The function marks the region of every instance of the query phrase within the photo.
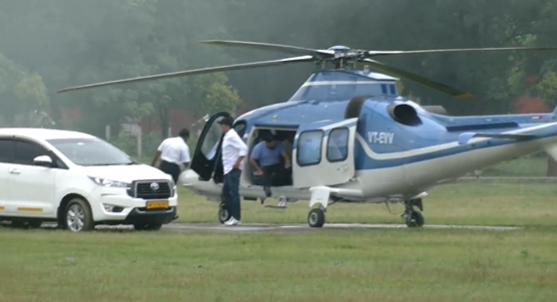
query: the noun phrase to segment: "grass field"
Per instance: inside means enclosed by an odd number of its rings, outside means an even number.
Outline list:
[[[449,224],[494,225],[547,226],[554,226],[557,221],[557,185],[545,184],[524,184],[508,182],[486,184],[470,183],[463,183],[440,186],[434,189],[424,200],[424,214],[426,224]],[[403,206],[399,204],[391,205],[391,214],[385,205],[355,204],[336,204],[329,207],[326,218],[327,222],[350,223],[402,223],[400,216],[403,210]],[[294,223],[306,223],[306,218],[309,210],[308,202],[300,201],[290,205],[287,210],[274,210],[262,207],[258,201],[242,201],[242,222]],[[180,191],[179,222],[217,222],[217,204],[204,201],[201,197],[193,196],[186,191]],[[276,205],[276,200],[270,200],[269,204]]]
[[[529,226],[523,230],[502,232],[488,231],[415,229],[361,230],[324,230],[306,233],[246,233],[98,231],[86,234],[73,234],[65,231],[0,229],[0,301],[79,301],[83,302],[114,301],[429,301],[557,301],[557,246],[555,225],[557,210],[555,206],[556,186],[549,184],[529,184],[503,183],[485,185],[468,183],[440,187],[424,200],[426,223],[513,225]],[[400,207],[394,207],[391,215],[384,206],[360,205],[333,205],[328,213],[328,222],[387,222],[400,223]],[[286,211],[264,209],[256,202],[243,202],[245,222],[305,223],[308,208],[306,202],[300,202]],[[216,222],[216,205],[181,191],[180,222]]]
[[[546,176],[547,168],[547,156],[532,156],[528,157],[524,157],[517,159],[505,162],[491,168],[482,173],[482,176],[516,177],[542,177]]]

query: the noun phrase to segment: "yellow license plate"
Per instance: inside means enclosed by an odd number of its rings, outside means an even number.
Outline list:
[[[165,209],[169,207],[169,202],[167,201],[148,201],[146,204],[146,208],[149,209]]]

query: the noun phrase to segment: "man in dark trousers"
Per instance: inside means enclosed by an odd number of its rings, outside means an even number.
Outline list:
[[[232,127],[234,120],[232,117],[227,117],[218,122],[224,135],[222,143],[222,158],[224,178],[222,193],[224,200],[224,204],[231,216],[231,218],[223,224],[228,225],[236,225],[240,224],[241,216],[241,209],[239,191],[240,178],[243,167],[243,161],[247,154],[248,148],[244,142]]]
[[[156,162],[160,157],[161,161],[159,169],[165,173],[171,175],[176,185],[179,177],[181,173],[181,169],[180,165],[183,165],[186,170],[188,168],[190,160],[190,154],[188,146],[186,143],[190,134],[187,129],[182,129],[179,133],[179,137],[171,137],[164,140],[158,148],[152,161],[152,166],[155,166]]]
[[[255,171],[255,175],[260,177],[263,182],[264,190],[267,197],[271,197],[271,190],[270,188],[274,182],[280,181],[281,182],[274,185],[279,185],[284,182],[285,170],[290,168],[290,160],[283,147],[282,143],[274,139],[270,133],[265,133],[261,136],[263,140],[254,147],[250,155],[249,160]],[[284,165],[280,163],[283,158]]]

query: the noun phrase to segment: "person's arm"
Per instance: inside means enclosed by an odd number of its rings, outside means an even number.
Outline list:
[[[163,146],[165,142],[164,140],[159,146],[153,158],[151,165],[152,166],[154,167],[157,161],[161,155],[162,153]]]
[[[238,169],[243,159],[246,157],[247,153],[247,146],[239,136],[233,136],[233,139],[231,139],[231,143],[233,146],[239,150],[239,156],[234,164],[234,168]]]
[[[285,167],[288,168],[291,166],[289,157],[287,155],[281,142],[279,141],[276,142],[276,147],[280,153],[284,160]]]
[[[249,158],[249,161],[250,163],[253,167],[256,173],[256,175],[261,175],[264,173],[263,172],[259,166],[256,161],[260,159],[261,151],[261,145],[259,144],[255,146]]]

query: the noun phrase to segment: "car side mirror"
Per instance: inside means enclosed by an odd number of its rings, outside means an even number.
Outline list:
[[[51,167],[53,166],[53,162],[51,158],[49,156],[45,155],[41,155],[36,157],[35,157],[33,161],[34,165],[46,167]]]

